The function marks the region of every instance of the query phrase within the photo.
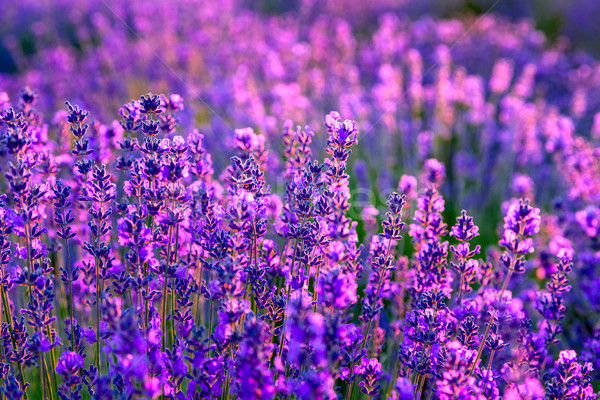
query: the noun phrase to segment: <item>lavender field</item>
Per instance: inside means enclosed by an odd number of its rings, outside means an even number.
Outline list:
[[[591,48],[540,28],[536,19],[507,16],[499,2],[446,10],[444,3],[401,0],[342,1],[156,0],[25,0],[1,5],[0,26],[0,399],[39,399],[271,399],[600,400],[600,64]],[[588,3],[587,25],[600,6]]]

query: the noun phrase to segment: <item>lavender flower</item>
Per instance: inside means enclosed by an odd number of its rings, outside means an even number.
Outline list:
[[[548,41],[531,21],[511,22],[491,12],[474,22],[457,12],[442,21],[435,9],[420,17],[411,1],[391,7],[388,0],[365,2],[304,1],[265,12],[245,1],[203,2],[147,2],[142,9],[114,0],[113,11],[92,2],[65,0],[41,9],[30,2],[15,3],[0,19],[3,34],[0,85],[0,298],[0,391],[6,398],[325,399],[488,399],[593,398],[598,379],[598,326],[600,164],[598,156],[600,82],[595,57],[574,52],[565,41]],[[180,94],[146,94],[117,108],[135,87],[172,88]],[[401,241],[406,217],[411,218],[409,243]],[[498,249],[497,230],[501,213],[506,215]],[[133,36],[116,14],[136,30]]]

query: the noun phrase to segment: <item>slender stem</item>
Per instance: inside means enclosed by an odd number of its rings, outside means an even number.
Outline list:
[[[375,302],[377,302],[379,298],[380,292],[386,275],[386,271],[384,268],[379,279],[377,289],[375,293]],[[372,319],[370,319],[366,330],[363,337],[363,341],[361,347],[361,351],[364,349],[366,344],[371,325],[372,325]],[[387,262],[391,248],[392,239],[389,239],[388,245],[384,261],[384,266],[387,267]]]
[[[462,291],[464,280],[464,273],[461,272],[460,279],[459,288],[459,292],[458,307],[460,308],[462,304],[462,299],[463,291]]]
[[[399,358],[397,354],[394,363],[394,367],[391,375],[391,379],[388,385],[388,387],[386,393],[386,398],[390,397],[392,389],[394,386],[397,379],[398,372],[399,366]]]
[[[0,294],[2,298],[2,301],[5,314],[9,322],[9,328],[14,351],[17,352],[17,345],[16,340],[14,334],[13,323],[8,296],[4,289],[4,285],[0,285]],[[25,392],[25,396],[26,400],[30,399],[26,390],[23,369],[21,362],[17,362],[20,377],[21,389]]]
[[[57,393],[58,391],[57,385],[58,383],[58,379],[57,377],[55,367],[56,369],[56,359],[54,347],[52,347],[50,351],[50,358],[51,362],[50,369],[51,369],[53,378],[52,383],[54,388]],[[49,324],[47,327],[47,333],[49,340],[51,337],[51,328]],[[51,397],[52,399],[52,394]]]
[[[143,331],[144,338],[146,338],[147,332],[147,325],[144,306],[143,295],[142,290],[138,289],[137,292],[139,296],[139,306],[141,318],[141,322]],[[141,249],[137,248],[137,261],[138,269],[142,270],[141,269],[141,263],[140,250]],[[131,300],[133,306],[133,297]],[[132,291],[131,289],[130,294],[130,296]],[[144,277],[146,276],[144,272]]]
[[[286,290],[286,309],[290,299],[291,289],[291,281],[295,262],[297,249],[298,245],[298,241],[296,238],[293,253],[292,262],[290,270],[290,282],[287,283]],[[281,338],[279,347],[278,352],[278,356],[281,357],[283,350],[285,338],[285,327],[287,320],[287,311],[284,315],[284,320],[282,326]]]
[[[375,302],[378,302],[380,292],[387,270],[386,271],[388,260],[390,254],[392,239],[388,239],[388,245],[385,256],[384,261],[384,267],[381,273],[378,284],[377,289],[375,293]],[[361,354],[366,345],[369,333],[373,321],[372,317],[368,323],[364,334],[360,350]],[[349,387],[346,398],[349,399],[352,392],[353,392],[355,379]],[[355,363],[351,363],[349,369],[352,372]]]
[[[100,343],[101,339],[100,330],[100,320],[101,316],[100,309],[100,292],[102,291],[102,287],[100,279],[100,262],[99,258],[95,253],[94,258],[96,274],[96,343],[96,364],[98,376],[102,375],[101,374],[101,360]],[[100,242],[100,235],[93,235],[94,250],[96,251],[99,246]],[[99,211],[101,215],[103,206],[102,200],[99,204]],[[103,222],[98,220],[99,229]]]
[[[418,373],[416,373],[414,392],[413,395],[415,400],[418,400],[418,394],[420,387],[421,383],[422,375]]]
[[[426,375],[422,375],[420,381],[417,393],[416,399],[422,398],[421,397],[422,393],[427,376]]]
[[[133,295],[133,291],[131,288],[126,292],[128,292],[129,298],[129,302],[131,307],[134,307]],[[127,275],[130,275],[130,262],[126,259],[125,258],[126,266],[126,271]],[[125,305],[125,295],[123,298]],[[138,256],[139,258],[139,254],[138,252]]]
[[[502,297],[507,288],[509,281],[514,271],[512,265],[511,268],[508,273],[505,280],[502,288],[500,294],[499,292],[498,301],[502,301]]]
[[[289,275],[290,279],[286,287],[286,302],[285,304],[286,310],[289,303],[291,292],[291,281],[294,269],[295,262],[297,253],[297,249],[299,242],[298,238],[295,238],[294,241],[295,242],[293,251],[292,262],[290,269]],[[285,328],[287,321],[287,312],[284,312],[283,322],[281,326],[281,336],[278,351],[272,356],[281,358],[283,351],[285,339]],[[300,232],[302,232],[305,223],[308,217],[304,216],[300,226]],[[274,381],[277,381],[278,375],[277,371],[274,376]],[[287,375],[287,369],[286,371],[286,377]],[[287,241],[286,244],[287,247]]]
[[[149,300],[145,302],[143,318],[146,329],[149,325],[148,321],[149,315]],[[152,215],[148,215],[147,220],[148,218],[147,224],[150,228],[150,232],[153,238],[154,230],[154,218]],[[148,274],[148,264],[146,261],[144,264],[143,275],[145,279]],[[154,190],[154,185],[155,179],[151,179],[149,183],[151,190]],[[149,282],[145,285],[145,289],[146,295],[149,291]],[[150,114],[150,120],[152,117]],[[138,267],[141,268],[141,265]],[[140,206],[141,208],[141,203]]]
[[[99,265],[99,261],[97,256],[95,256],[96,284],[96,318],[95,322],[96,334],[96,362],[97,372],[99,376],[100,374],[101,363],[100,358],[101,357],[100,350],[100,303],[100,280]]]
[[[163,292],[162,315],[162,334],[163,344],[162,342],[163,351],[166,347],[166,338],[167,334],[166,330],[167,304],[168,300],[167,299],[167,293],[168,271],[170,264],[171,247],[170,245],[172,237],[172,226],[169,226],[169,230],[167,246],[167,261],[165,274],[163,278],[164,279]]]
[[[320,272],[321,264],[317,265],[317,269],[313,284],[313,304],[314,302],[313,308],[313,312],[317,313],[318,297],[318,286],[319,282],[318,281],[320,276]]]
[[[480,344],[476,358],[474,361],[469,374],[470,376],[474,373],[477,363],[481,357],[485,343],[487,339],[493,322],[496,317],[496,310],[494,309],[489,323],[488,324],[482,340]],[[508,273],[505,278],[503,285],[498,297],[498,301],[500,301],[508,285],[510,279],[514,271],[514,267],[515,261],[513,261],[510,268]]]
[[[68,273],[68,295],[70,318],[71,344],[71,351],[75,351],[74,344],[74,336],[73,332],[74,320],[74,311],[72,291],[72,273],[70,259],[68,243],[66,237],[64,240],[65,244],[66,262],[67,269]]]
[[[202,325],[202,313],[198,311],[202,308],[200,308],[200,303],[202,299],[199,289],[196,294],[197,298],[193,305],[192,314],[194,317],[197,325]],[[196,270],[195,268],[196,277],[195,279],[198,285],[198,288],[200,288],[202,284],[202,277],[203,267],[200,261],[200,257],[198,255],[196,262]]]
[[[378,343],[376,334],[372,335],[371,351],[372,357],[376,357],[376,351]],[[377,314],[375,322],[375,332],[377,327],[378,327],[380,322],[380,318],[381,314]]]
[[[209,324],[208,337],[210,338],[212,334],[213,315],[213,307],[214,301],[211,301],[209,315]]]
[[[290,269],[290,280],[287,284],[286,289],[287,293],[286,294],[286,309],[290,300],[291,288],[291,281],[294,270],[295,262],[297,254],[297,250],[299,242],[298,238],[294,238],[294,243],[295,241],[292,259],[292,263]],[[280,344],[278,352],[278,356],[281,357],[283,350],[285,338],[285,327],[287,320],[287,311],[284,315],[284,320],[282,326],[282,330]],[[300,228],[301,233],[306,221],[306,216],[302,221]]]
[[[427,373],[426,373],[422,375],[417,375],[417,379],[418,385],[416,385],[416,394],[415,399],[417,399],[421,398],[422,393],[427,376]],[[421,362],[422,361],[426,359],[430,359],[432,351],[433,346],[429,343],[427,346],[427,355],[421,358]],[[435,311],[434,321],[436,318],[437,320],[437,311]]]
[[[29,224],[25,222],[25,236],[27,255],[27,262],[30,274],[31,273],[33,272],[33,266],[31,256],[30,238],[29,233]]]
[[[492,362],[495,354],[496,350],[492,350],[490,357],[488,361],[487,370],[490,371],[491,371]],[[484,394],[487,383],[487,378],[484,382],[484,384],[482,390],[482,394]]]
[[[279,270],[283,266],[286,256],[287,249],[290,242],[291,241],[287,238],[286,238],[279,262]]]
[[[38,354],[40,365],[40,372],[42,384],[42,389],[43,399],[46,399],[47,388],[46,387],[46,381],[45,360],[44,355],[42,351],[38,349]],[[42,341],[42,334],[41,327],[38,327],[39,340]]]
[[[254,260],[255,270],[259,271],[258,250],[258,237],[256,231],[256,226],[254,223],[253,227],[254,237],[253,236],[254,242]],[[252,308],[255,314],[258,314],[258,305],[256,301],[254,295],[251,299],[252,301]]]
[[[175,257],[174,261],[174,265],[176,265],[178,260],[178,256],[179,234],[179,224],[176,224],[175,245],[174,250],[172,250],[172,255],[174,251],[174,255]],[[171,312],[175,313],[176,303],[175,281],[173,277],[171,280],[172,287],[171,294]],[[175,322],[173,319],[171,326],[171,338],[173,344],[175,341]]]
[[[139,297],[139,300],[136,300],[139,302],[140,312],[143,312],[143,308],[142,310],[143,304],[143,295],[142,290],[137,290],[137,293]],[[144,337],[146,337],[147,331],[146,333],[146,329],[144,325],[144,320],[142,315],[142,322],[141,320],[143,331]]]
[[[33,272],[33,265],[31,257],[31,248],[30,241],[29,228],[29,224],[27,221],[25,224],[25,237],[27,254],[27,258],[29,273]],[[28,287],[28,293],[31,297],[31,288],[28,284],[27,289]],[[20,372],[23,380],[23,374],[21,369]],[[19,364],[20,369],[23,368]],[[44,388],[44,395],[45,393],[45,386]],[[41,339],[41,333],[40,335],[40,341]],[[22,205],[24,203],[24,199],[23,201]],[[11,318],[11,322],[12,324],[12,320]],[[24,384],[23,382],[23,386],[24,388]]]

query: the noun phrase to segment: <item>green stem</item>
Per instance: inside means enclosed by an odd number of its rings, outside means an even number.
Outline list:
[[[391,375],[391,379],[388,385],[388,387],[386,393],[386,398],[390,397],[393,388],[397,379],[399,364],[399,359],[397,355],[396,354],[396,359],[394,362],[394,367]]]
[[[178,261],[178,256],[179,234],[179,224],[176,224],[175,246],[174,253],[175,254],[174,265],[176,265]],[[176,306],[176,293],[174,289],[175,285],[174,279],[171,279],[172,286],[171,295],[171,312],[174,313]],[[173,344],[175,341],[175,322],[173,319],[171,326],[171,338]]]
[[[371,318],[368,323],[364,334],[359,354],[362,353],[366,345],[368,337],[369,332],[372,325],[373,319]],[[383,270],[379,279],[378,285],[375,294],[375,301],[378,301],[380,291],[386,274],[386,270]],[[387,262],[391,248],[392,239],[388,239],[389,241],[384,260],[384,268],[387,268]],[[346,399],[350,399],[350,395],[352,394],[354,387],[355,379],[350,386],[347,393]],[[355,363],[351,363],[349,367],[350,371],[352,371]]]
[[[96,333],[96,361],[97,373],[99,377],[101,374],[101,360],[100,343],[101,339],[100,332],[100,320],[101,316],[100,307],[100,293],[102,289],[100,278],[100,261],[97,255],[94,255],[95,268],[96,274]],[[100,236],[93,235],[93,239],[94,249],[96,251],[99,245],[100,241]],[[102,212],[103,206],[103,202],[100,202],[99,211]],[[99,227],[102,222],[98,221]],[[91,208],[93,206],[90,204]]]
[[[7,294],[4,289],[4,285],[0,285],[0,293],[2,300],[4,311],[8,321],[9,321],[9,328],[14,351],[17,352],[17,344],[14,335],[13,322],[9,303]],[[25,396],[26,400],[29,400],[25,385],[24,375],[22,365],[20,362],[17,362],[20,377],[21,389],[25,392]]]
[[[98,376],[100,376],[101,361],[100,360],[101,356],[100,351],[100,293],[100,282],[99,265],[99,261],[97,256],[95,256],[96,284],[96,317],[95,321],[96,335],[96,341],[95,345],[96,349],[96,364]]]
[[[496,350],[492,350],[490,357],[488,361],[487,370],[491,370],[492,363]],[[482,394],[484,394],[487,383],[487,378],[484,382],[484,384],[482,390]]]
[[[74,310],[72,292],[72,273],[70,261],[69,249],[66,237],[64,240],[65,244],[66,262],[68,273],[68,295],[70,318],[71,344],[71,351],[75,352],[74,341],[74,335],[73,331],[74,323]]]
[[[314,302],[313,308],[313,312],[317,313],[318,293],[318,281],[320,274],[321,263],[317,267],[317,269],[313,284],[313,304]]]
[[[53,376],[52,384],[54,388],[55,391],[58,392],[57,384],[58,380],[55,369],[56,367],[56,359],[54,347],[50,350],[50,359],[51,363],[50,367],[52,372],[52,378]],[[51,337],[51,328],[49,324],[47,327],[47,333],[49,340]]]
[[[295,243],[293,253],[292,262],[290,270],[290,280],[286,287],[286,309],[290,299],[291,289],[291,281],[295,263],[296,255],[298,244],[298,239],[295,239]],[[282,330],[280,344],[278,351],[278,356],[281,357],[283,350],[285,338],[285,325],[287,321],[287,313],[284,313],[284,320],[282,326]]]
[[[197,299],[195,303],[194,301],[192,314],[194,317],[197,325],[203,325],[203,313],[198,311],[206,309],[200,305],[202,298],[200,291],[198,291],[197,295],[196,293]],[[203,269],[202,265],[200,261],[200,257],[198,255],[196,263],[196,279],[199,289],[202,284],[202,277]]]
[[[459,293],[458,306],[460,309],[462,302],[462,297],[463,293],[462,290],[464,279],[464,273],[461,273],[460,278],[459,289]]]
[[[163,292],[162,315],[162,343],[163,352],[166,347],[166,335],[167,337],[166,326],[167,301],[167,295],[168,271],[170,264],[171,247],[170,245],[172,237],[172,226],[169,226],[169,232],[167,246],[167,261],[165,274],[163,278],[164,279]]]
[[[496,311],[494,308],[492,315],[488,324],[482,340],[480,344],[476,358],[474,361],[470,371],[469,376],[473,374],[476,367],[477,363],[481,357],[485,343],[488,337],[491,327],[492,323],[493,323],[496,316]],[[505,278],[503,285],[498,297],[498,301],[500,301],[508,285],[510,279],[514,270],[515,261],[513,261],[510,268],[508,273]]]
[[[43,399],[46,399],[47,388],[46,387],[46,381],[47,383],[46,377],[45,358],[43,353],[40,349],[38,353],[40,365],[40,372],[42,384],[42,389]],[[41,327],[38,328],[39,339],[41,342],[42,338],[42,334]]]
[[[213,315],[213,307],[214,301],[211,301],[209,315],[209,324],[208,337],[210,338],[212,334]]]

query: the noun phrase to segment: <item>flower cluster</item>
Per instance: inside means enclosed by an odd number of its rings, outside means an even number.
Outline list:
[[[58,162],[50,171],[31,146],[34,142],[25,130],[24,146],[16,153],[7,150],[6,190],[0,215],[3,320],[2,329],[2,389],[8,397],[34,396],[36,389],[48,398],[119,397],[218,398],[232,395],[242,399],[367,397],[412,398],[496,398],[524,394],[534,399],[544,389],[549,399],[577,395],[592,399],[592,363],[579,364],[569,358],[573,350],[563,351],[551,370],[554,346],[560,346],[568,311],[566,304],[574,264],[572,250],[562,248],[545,290],[538,290],[534,303],[541,316],[530,315],[523,301],[514,302],[522,288],[509,286],[511,274],[527,272],[541,224],[540,210],[525,200],[514,201],[507,207],[500,251],[490,246],[487,260],[477,259],[482,245],[471,245],[481,234],[475,220],[463,209],[449,233],[444,218],[446,202],[441,192],[446,175],[442,163],[429,158],[423,165],[424,189],[417,191],[416,179],[404,175],[399,186],[406,194],[391,193],[379,233],[367,232],[368,252],[360,243],[357,222],[350,217],[352,207],[347,163],[359,135],[357,124],[332,112],[325,119],[328,158],[321,162],[313,158],[311,127],[284,128],[286,193],[281,197],[268,185],[269,151],[263,135],[249,128],[234,131],[231,164],[217,177],[202,134],[195,130],[186,138],[179,135],[177,113],[183,109],[181,97],[147,94],[121,108],[122,123],[111,132],[85,110],[69,103],[59,131],[74,135],[71,155]],[[9,136],[15,113],[23,114],[23,126],[44,124],[25,103],[4,113]],[[403,241],[408,202],[417,200],[409,231],[413,252]],[[120,157],[104,158],[100,144],[112,140],[120,145]],[[40,386],[32,385],[33,370],[40,370]]]
[[[491,14],[472,20],[401,19],[386,0],[376,0],[336,15],[336,1],[297,1],[285,13],[269,15],[241,0],[172,2],[157,0],[136,8],[126,1],[114,1],[113,15],[86,0],[66,0],[52,5],[56,20],[32,24],[32,32],[20,38],[10,34],[3,46],[20,68],[14,76],[0,76],[0,121],[0,397],[20,399],[435,399],[597,399],[600,379],[600,242],[600,114],[592,112],[600,102],[597,61],[547,43],[530,23],[513,24]],[[168,88],[180,94],[147,93],[128,101],[138,86]],[[58,20],[57,29],[77,45],[72,49],[49,35]],[[0,20],[12,27],[19,15],[7,12]],[[17,90],[22,81],[39,87]]]

